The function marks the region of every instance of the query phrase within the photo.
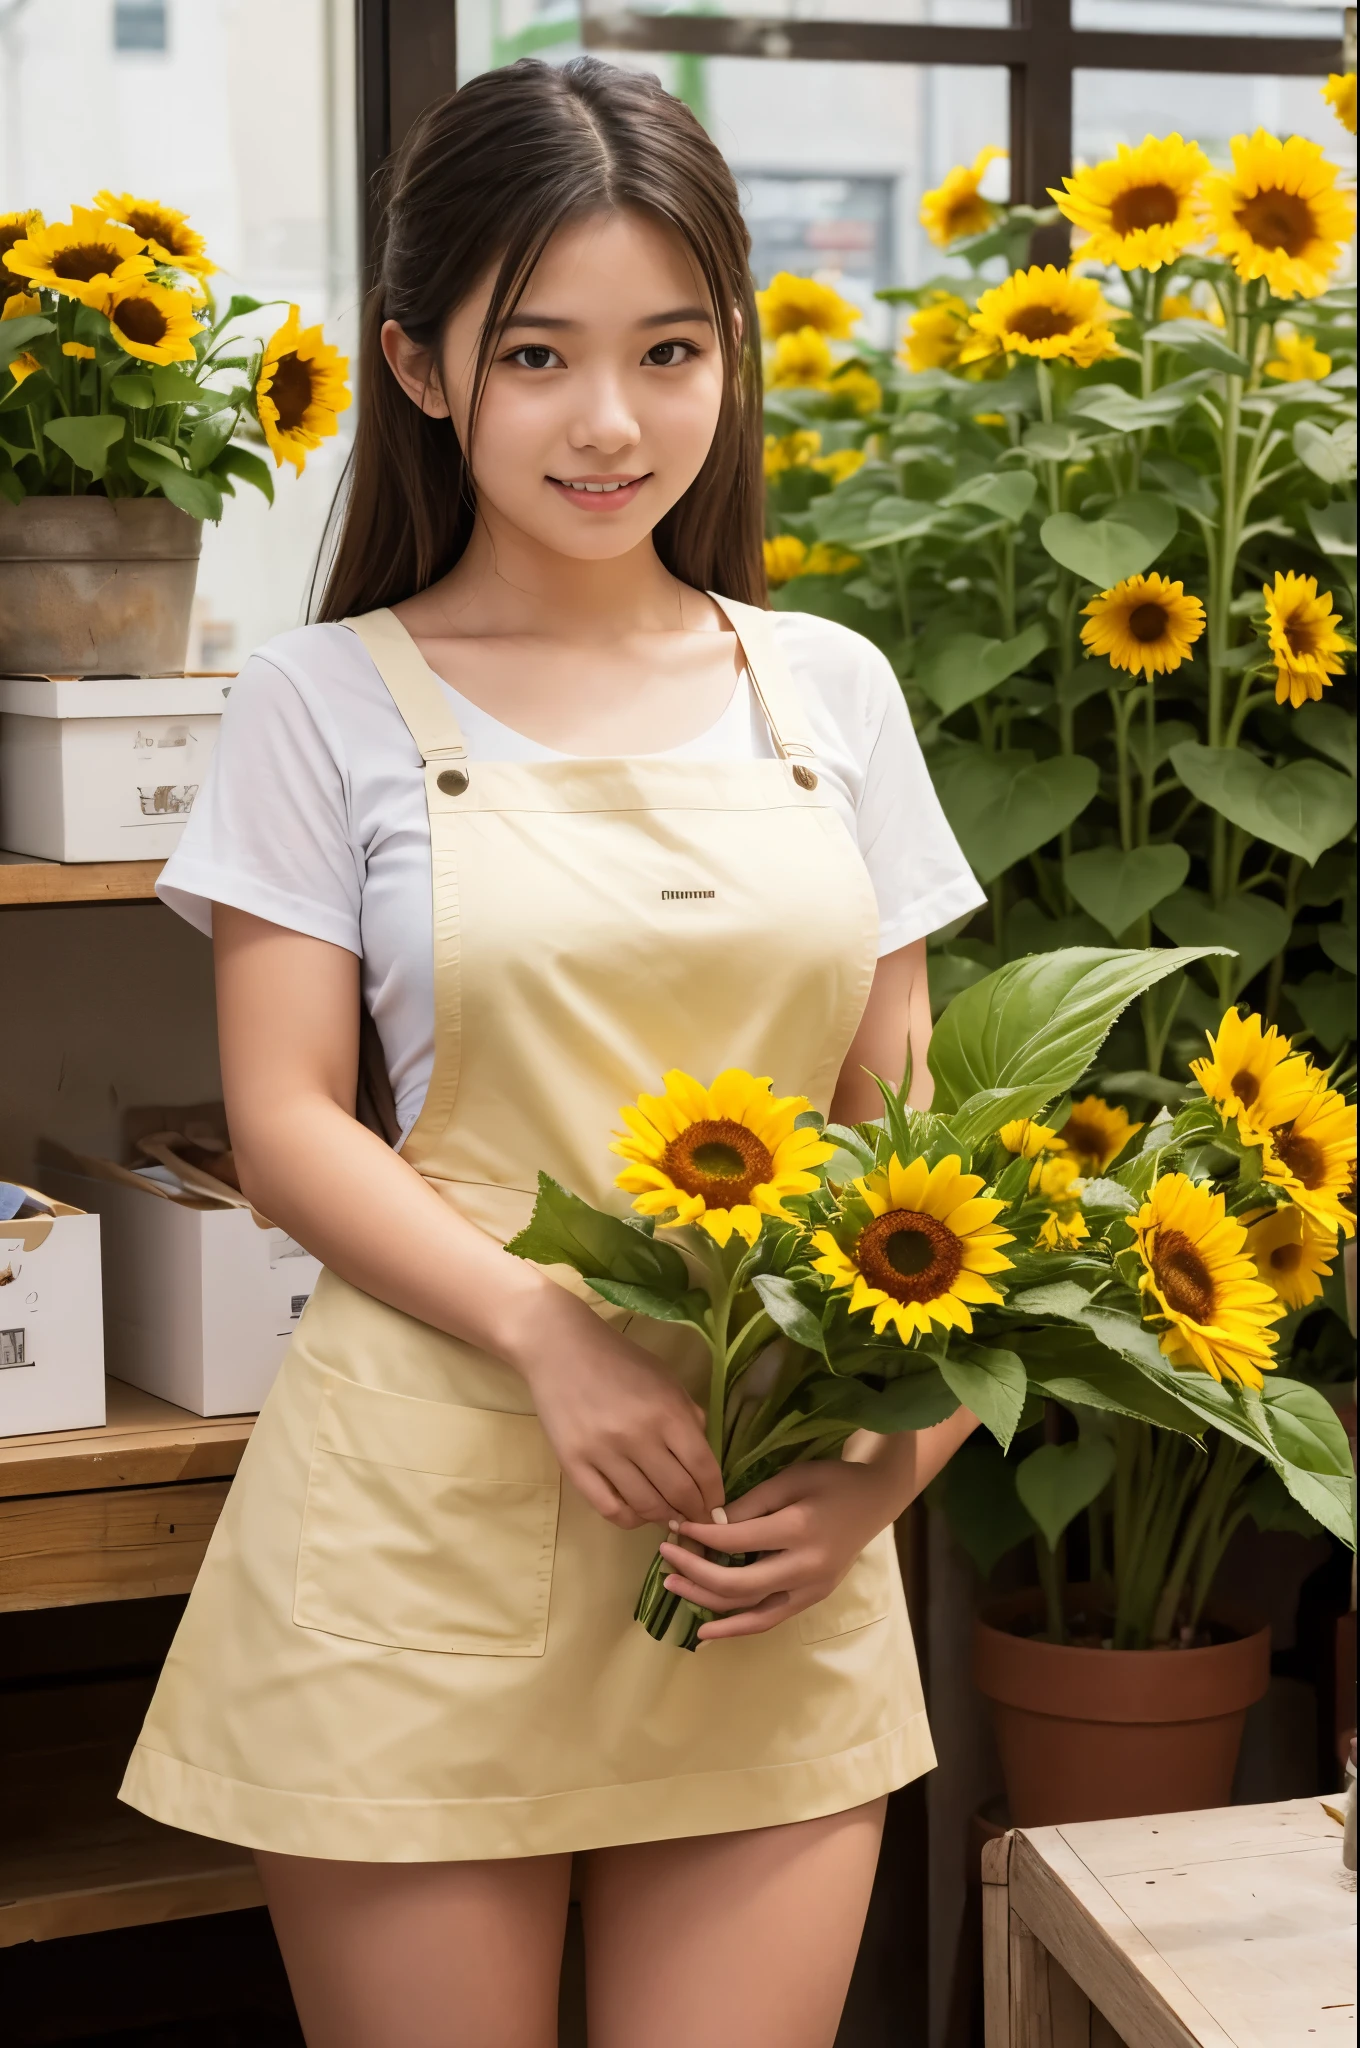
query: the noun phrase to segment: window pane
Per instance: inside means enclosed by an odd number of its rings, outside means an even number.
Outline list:
[[[357,322],[352,0],[51,0],[31,0],[23,9],[0,6],[0,163],[4,164],[3,207],[36,206],[55,222],[103,188],[158,200],[188,213],[222,272],[211,281],[220,304],[236,292],[285,303],[260,313],[258,332],[270,333],[295,301],[306,325],[324,321],[328,338],[353,355]],[[277,500],[272,511],[252,488],[241,484],[218,527],[205,526],[190,666],[233,667],[256,643],[300,621],[326,512],[342,466],[352,412],[341,417],[342,434],[308,456],[304,477],[274,471]]]
[[[609,21],[636,15],[712,16],[751,19],[896,23],[927,23],[968,26],[1005,26],[1011,21],[1010,0],[636,0],[628,7],[611,7],[606,0],[582,0],[582,4],[563,4],[563,0],[473,0],[459,7],[458,31],[461,69],[468,61],[469,38],[479,42],[488,36],[497,54],[488,61],[485,56],[470,65],[473,72],[541,50],[543,35],[551,35],[553,23],[564,18],[591,17],[599,33],[607,38]]]
[[[1074,154],[1079,161],[1093,162],[1112,153],[1118,142],[1137,143],[1148,133],[1164,134],[1175,131],[1198,141],[1214,161],[1228,161],[1230,137],[1261,127],[1274,134],[1298,133],[1320,142],[1333,162],[1354,163],[1355,143],[1321,97],[1322,78],[1110,71],[1077,71],[1074,81]]]
[[[1336,39],[1339,70],[1344,11],[1339,7],[1318,6],[1315,0],[1073,0],[1073,20],[1078,28],[1176,34],[1218,34],[1235,37],[1299,36]]]

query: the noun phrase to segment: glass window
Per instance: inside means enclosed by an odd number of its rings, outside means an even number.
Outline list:
[[[1335,163],[1354,162],[1355,144],[1321,97],[1322,78],[1280,76],[1084,70],[1074,74],[1074,154],[1078,161],[1093,162],[1112,153],[1118,142],[1136,144],[1149,132],[1161,135],[1175,130],[1199,142],[1213,161],[1228,161],[1230,137],[1261,127],[1274,134],[1298,133],[1318,141]]]
[[[30,0],[23,8],[0,6],[0,153],[5,207],[36,206],[53,222],[103,188],[154,198],[187,212],[222,272],[211,281],[221,302],[235,292],[282,303],[257,316],[265,334],[297,303],[305,323],[324,322],[329,339],[353,356],[357,327],[353,0],[123,0]],[[235,667],[254,645],[301,620],[323,523],[344,461],[352,411],[341,418],[342,434],[310,455],[300,480],[289,467],[275,473],[276,506],[243,484],[218,527],[205,527],[190,666]]]
[[[1343,9],[1317,5],[1314,0],[1073,0],[1073,24],[1080,29],[1118,30],[1156,34],[1218,34],[1234,37],[1266,37],[1285,36],[1335,38],[1339,48],[1343,31]]]

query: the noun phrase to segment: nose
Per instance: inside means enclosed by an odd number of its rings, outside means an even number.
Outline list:
[[[640,427],[622,381],[615,371],[601,368],[578,393],[576,414],[568,433],[569,444],[576,453],[595,451],[602,455],[616,455],[637,445],[641,437]]]

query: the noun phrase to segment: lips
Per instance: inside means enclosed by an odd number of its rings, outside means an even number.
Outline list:
[[[620,509],[634,500],[649,476],[645,475],[628,478],[587,478],[566,480],[550,477],[546,479],[555,492],[583,511],[598,512]]]

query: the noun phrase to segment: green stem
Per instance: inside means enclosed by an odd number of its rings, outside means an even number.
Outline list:
[[[1121,846],[1125,852],[1131,851],[1133,843],[1132,789],[1128,739],[1131,708],[1128,696],[1112,685],[1109,692],[1113,715],[1117,774],[1118,806]]]
[[[1060,1537],[1057,1550],[1051,1549],[1041,1535],[1036,1542],[1037,1560],[1040,1580],[1044,1595],[1047,1639],[1056,1644],[1064,1643],[1067,1637],[1063,1582],[1064,1575],[1060,1557],[1064,1540]]]

